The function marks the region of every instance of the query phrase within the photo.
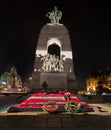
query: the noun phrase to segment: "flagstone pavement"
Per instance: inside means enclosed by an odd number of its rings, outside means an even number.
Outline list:
[[[49,114],[45,112],[21,112],[13,113],[1,112],[0,115],[0,130],[37,130],[85,130],[89,129],[92,130],[96,130],[111,129],[111,112],[107,111],[103,112],[97,112],[73,113],[64,112],[64,113],[53,114]]]
[[[97,106],[104,108],[102,112],[97,111],[93,112],[76,113],[62,112],[64,113],[53,114],[49,114],[45,112],[23,112],[7,113],[7,111],[0,112],[0,130],[106,130],[111,129],[111,106],[104,103],[105,104],[92,104],[90,105]]]

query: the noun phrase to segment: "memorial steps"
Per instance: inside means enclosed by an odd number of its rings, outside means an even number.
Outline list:
[[[45,103],[49,101],[53,101],[57,103],[59,107],[59,111],[61,112],[65,111],[64,112],[66,111],[64,107],[65,107],[65,104],[70,101],[70,102],[74,102],[79,103],[83,106],[83,108],[87,109],[87,111],[91,111],[92,110],[92,106],[87,104],[87,103],[79,99],[73,94],[69,92],[63,93],[49,93],[51,94],[47,93],[43,92],[44,93],[36,93],[38,92],[34,93],[29,97],[19,104],[12,106],[8,108],[7,112],[15,112],[30,111],[43,111],[42,108],[42,107],[44,104]]]

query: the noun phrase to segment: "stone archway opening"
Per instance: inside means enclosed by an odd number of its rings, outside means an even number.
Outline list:
[[[61,45],[61,41],[59,39],[55,38],[52,38],[48,40],[47,45],[47,52],[52,55],[58,56],[60,59],[61,55],[61,48],[62,50]]]
[[[55,43],[51,44],[48,48],[48,53],[52,55],[54,55],[60,57],[60,47]]]

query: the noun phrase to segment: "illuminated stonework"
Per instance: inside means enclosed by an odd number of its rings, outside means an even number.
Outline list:
[[[55,38],[50,38],[52,39],[48,40],[47,44],[47,48],[51,45],[55,43],[56,44],[61,48],[61,41],[59,39]]]
[[[64,59],[64,70],[61,75],[62,77],[63,75],[64,80],[66,80],[63,85],[62,88],[66,89],[69,88],[75,88],[77,87],[75,73],[74,75],[73,58],[72,50],[71,46],[69,34],[67,28],[62,24],[45,24],[41,30],[38,41],[37,45],[35,61],[34,66],[34,70],[36,70],[38,71],[34,71],[31,77],[32,77],[31,84],[32,87],[41,87],[43,82],[45,82],[41,80],[43,79],[45,78],[43,76],[48,76],[51,78],[52,77],[51,81],[53,82],[54,73],[52,74],[51,72],[51,76],[49,76],[49,73],[47,74],[43,74],[43,72],[41,68],[43,64],[43,61],[40,59],[42,58],[48,54],[54,55]],[[49,88],[53,86],[51,86],[49,85],[53,83],[51,83],[47,80]],[[61,79],[63,78],[61,77],[59,82],[64,82]],[[58,86],[62,83],[58,83],[57,89],[58,88],[59,88]],[[60,73],[56,74],[57,75],[60,77]],[[55,89],[57,87],[53,85]],[[42,75],[42,79],[41,79],[41,75]],[[57,86],[57,83],[56,84]]]

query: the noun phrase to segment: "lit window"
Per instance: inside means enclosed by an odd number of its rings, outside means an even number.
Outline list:
[[[32,80],[32,77],[30,77],[29,80]]]
[[[35,73],[37,70],[38,69],[34,69]]]

